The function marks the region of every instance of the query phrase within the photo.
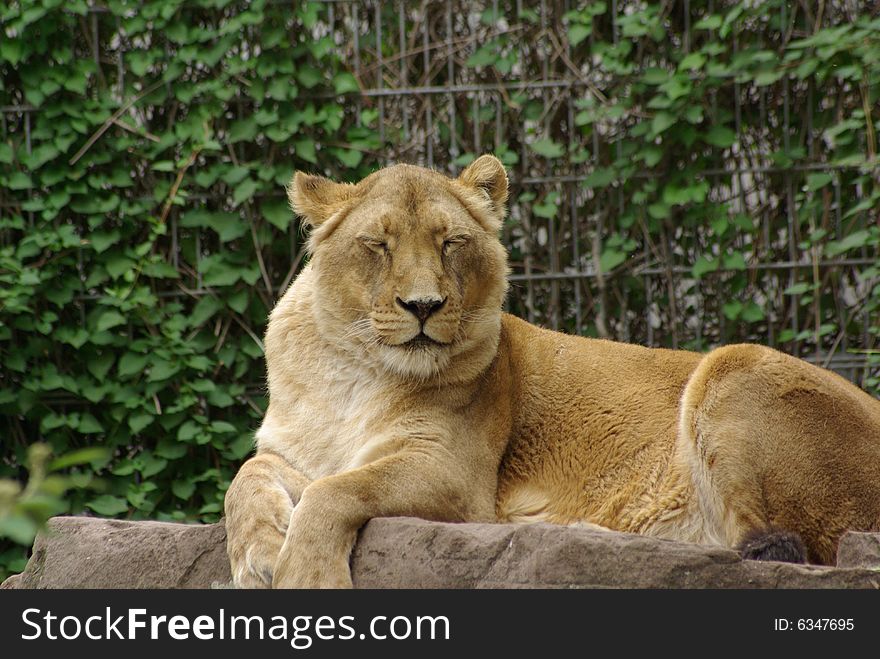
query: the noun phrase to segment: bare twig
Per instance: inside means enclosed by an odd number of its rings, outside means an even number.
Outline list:
[[[479,38],[485,41],[500,36],[517,32],[525,28],[521,25],[514,25],[506,30],[500,30],[484,35],[471,34],[467,36],[454,38],[450,40],[445,40],[433,42],[426,46],[416,47],[403,53],[383,57],[382,63],[384,67],[402,59],[421,54],[427,51],[449,48],[451,46],[455,47],[453,52],[461,50],[475,41]],[[378,68],[378,63],[375,63],[361,68],[361,73],[368,73]]]
[[[160,223],[164,224],[170,212],[172,205],[185,174],[188,169],[195,161],[201,151],[201,147],[196,147],[191,153],[189,157],[182,167],[178,171],[176,178],[169,192],[160,217]]]
[[[231,319],[228,319],[224,325],[219,337],[217,343],[214,348],[214,352],[218,353],[224,344],[229,329],[232,323]]]
[[[260,416],[263,416],[264,412],[259,408],[249,396],[245,395],[244,399],[249,406]]]
[[[253,214],[251,210],[250,204],[246,204],[245,208],[255,253],[263,282],[266,288],[268,299],[263,299],[268,309],[273,306],[274,296],[272,284],[264,261],[256,230]]]
[[[608,98],[587,78],[583,74],[570,58],[553,30],[547,30],[546,33],[550,39],[554,46],[556,53],[562,60],[573,74],[583,83],[594,97],[603,105],[608,104]]]
[[[117,119],[112,122],[118,126],[132,133],[150,140],[157,143],[160,142],[160,138],[157,136],[145,130],[140,130],[136,127],[120,119]]]
[[[876,136],[871,111],[870,95],[867,76],[867,71],[863,71],[863,80],[860,86],[860,93],[865,117],[866,139],[869,160],[873,162],[876,157]]]
[[[69,161],[70,166],[75,164],[108,129],[123,114],[133,105],[159,88],[164,83],[160,80],[155,82],[142,92],[116,110],[88,140],[81,148]]]
[[[235,322],[252,338],[263,353],[264,351],[264,347],[263,343],[260,338],[255,334],[251,328],[238,317],[238,315],[231,316]]]
[[[304,244],[298,251],[296,256],[293,261],[288,272],[279,288],[279,293],[283,294],[292,280],[300,265],[306,253],[306,245]]]
[[[604,273],[601,266],[601,250],[602,252],[601,237],[598,231],[594,231],[592,237],[592,258],[596,275],[596,279],[599,292],[599,299],[598,310],[595,320],[597,332],[601,338],[608,338],[610,336],[607,325],[607,287]]]

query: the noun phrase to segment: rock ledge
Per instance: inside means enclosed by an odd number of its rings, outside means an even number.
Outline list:
[[[352,558],[353,581],[359,588],[880,588],[880,533],[849,533],[841,541],[838,568],[744,561],[733,551],[621,533],[609,533],[550,525],[454,524],[434,523],[412,518],[374,519],[363,530]],[[39,536],[25,571],[1,584],[3,588],[204,588],[229,586],[231,576],[225,550],[224,524],[190,525],[159,522],[134,522],[78,517],[59,517],[50,521],[47,531]]]

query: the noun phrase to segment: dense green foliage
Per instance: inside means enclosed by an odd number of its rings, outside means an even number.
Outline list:
[[[352,181],[393,159],[426,162],[454,172],[481,151],[495,151],[512,170],[512,213],[504,234],[518,277],[509,302],[512,311],[567,331],[698,349],[735,340],[770,342],[799,355],[856,352],[875,364],[880,294],[877,133],[880,129],[880,17],[848,14],[843,2],[810,3],[692,1],[686,16],[678,3],[630,2],[581,2],[571,11],[517,9],[513,1],[480,11],[465,3],[402,3],[291,3],[178,0],[131,1],[37,0],[4,3],[0,17],[0,477],[23,480],[29,445],[40,440],[57,456],[89,446],[107,447],[106,454],[75,454],[72,481],[49,481],[51,503],[24,517],[17,493],[18,541],[29,542],[23,527],[57,511],[162,519],[217,519],[230,478],[252,447],[252,434],[265,407],[261,337],[269,309],[305,259],[301,230],[287,206],[283,187],[297,167]],[[22,568],[23,550],[0,547],[0,572]],[[432,85],[432,92],[384,95],[372,90]],[[877,388],[877,366],[856,371],[862,385]],[[103,488],[76,487],[60,500],[68,486],[85,484],[95,472]],[[559,86],[517,85],[517,81],[563,81]]]
[[[17,480],[0,478],[0,539],[7,538],[21,545],[28,546],[32,543],[37,533],[51,516],[68,511],[68,505],[64,495],[71,489],[100,489],[102,484],[92,473],[79,471],[63,474],[58,472],[67,471],[72,467],[97,461],[106,462],[109,450],[98,447],[81,449],[51,461],[51,450],[46,444],[37,442],[28,446],[28,460],[29,478],[25,488]],[[8,550],[3,556],[5,565],[9,561],[9,567],[20,567],[21,554],[19,550]]]

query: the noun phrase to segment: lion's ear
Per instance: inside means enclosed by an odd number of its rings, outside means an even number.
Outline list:
[[[304,218],[308,226],[317,227],[334,214],[351,197],[354,186],[349,184],[340,184],[321,176],[313,175],[297,171],[287,189],[289,202],[293,211]]]
[[[489,210],[494,216],[499,226],[506,211],[505,206],[508,196],[508,178],[504,166],[495,156],[487,154],[479,157],[461,173],[457,180],[466,186],[481,192],[490,204]]]

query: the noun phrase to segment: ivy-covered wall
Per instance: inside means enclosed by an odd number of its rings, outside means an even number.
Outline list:
[[[687,2],[317,2],[13,0],[0,7],[0,476],[24,481],[28,446],[45,441],[60,461],[32,455],[40,486],[22,495],[0,487],[0,535],[26,544],[41,516],[64,511],[141,519],[216,520],[231,476],[252,448],[252,434],[266,405],[261,340],[267,313],[306,259],[300,227],[286,205],[284,186],[297,168],[353,181],[392,161],[416,162],[454,173],[480,152],[496,152],[510,168],[514,196],[504,235],[515,272],[508,308],[538,323],[572,332],[698,350],[738,340],[760,341],[834,367],[875,392],[878,385],[878,310],[880,303],[877,135],[880,125],[880,19],[870,3],[694,0]],[[7,539],[0,547],[0,574],[23,568],[24,550]]]

